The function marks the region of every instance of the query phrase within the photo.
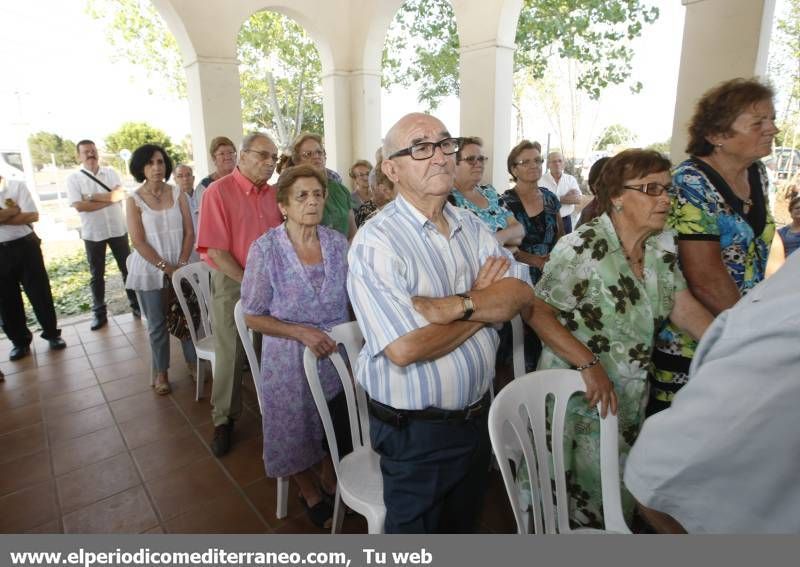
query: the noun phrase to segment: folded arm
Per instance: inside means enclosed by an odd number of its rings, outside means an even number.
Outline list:
[[[0,210],[0,224],[7,225],[26,225],[38,221],[39,217],[38,212],[21,212],[18,206],[8,207]]]

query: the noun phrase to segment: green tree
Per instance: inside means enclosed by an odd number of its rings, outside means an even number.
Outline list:
[[[778,16],[770,51],[769,75],[777,91],[777,99],[776,107],[779,127],[781,131],[776,138],[776,145],[794,147],[800,142],[800,0],[787,0]]]
[[[630,130],[624,126],[619,124],[612,124],[605,128],[595,142],[594,148],[603,148],[629,145],[633,143],[637,140],[637,136]]]
[[[62,167],[75,165],[77,162],[74,142],[68,139],[64,139],[55,133],[40,131],[30,136],[28,140],[33,165],[39,170],[45,166],[51,164],[54,158],[56,165]]]
[[[317,49],[302,27],[288,17],[275,12],[259,11],[243,24],[237,39],[237,53],[240,65],[242,116],[246,128],[265,129],[270,132],[282,148],[286,148],[297,133],[307,130],[323,133],[323,122],[321,84],[321,63]],[[109,43],[115,48],[116,58],[138,64],[150,79],[158,79],[158,83],[167,82],[170,90],[182,97],[186,97],[186,78],[176,41],[151,3],[146,0],[87,0],[87,13],[105,24]]]
[[[666,141],[653,143],[647,146],[646,149],[654,150],[659,152],[667,156],[669,156],[671,149],[671,136],[665,140]]]
[[[643,0],[525,0],[516,31],[515,74],[521,71],[536,79],[544,78],[551,58],[571,59],[581,64],[581,72],[576,81],[577,87],[596,100],[607,86],[624,83],[630,79],[633,50],[628,44],[640,35],[645,25],[653,23],[659,16],[658,8],[644,4]],[[383,55],[383,82],[385,86],[418,84],[419,101],[434,109],[444,95],[458,95],[458,36],[452,8],[446,0],[407,0],[391,25]],[[641,89],[641,82],[632,82],[631,88],[635,93]]]
[[[181,147],[174,146],[172,141],[166,133],[143,122],[127,122],[122,124],[118,130],[106,137],[106,150],[117,156],[122,149],[133,151],[141,145],[150,143],[159,145],[163,147],[175,164],[185,162],[187,157],[184,151]],[[116,165],[124,167],[122,161],[118,159]]]
[[[278,13],[267,11],[256,12],[242,27],[237,38],[238,55],[240,62],[241,91],[243,110],[243,120],[246,126],[268,130],[283,149],[288,148],[293,138],[303,130],[323,133],[323,120],[321,82],[321,63],[317,49],[302,27],[292,20]]]
[[[183,68],[181,54],[175,39],[152,4],[149,0],[86,0],[86,13],[92,17],[103,22],[106,30],[106,39],[115,50],[113,57],[118,61],[126,61],[135,64],[141,68],[149,79],[157,79],[159,84],[166,84],[168,91],[182,98],[186,96],[186,76]]]

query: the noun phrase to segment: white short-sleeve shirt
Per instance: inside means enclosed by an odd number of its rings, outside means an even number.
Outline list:
[[[567,173],[563,173],[557,183],[549,171],[544,173],[539,182],[539,186],[546,188],[555,194],[560,198],[564,196],[573,189],[580,191],[579,185],[575,177]],[[560,214],[561,218],[571,215],[574,211],[576,205],[562,205],[560,209]]]
[[[2,179],[0,182],[0,208],[4,209],[7,208],[7,201],[12,200],[22,213],[36,213],[37,209],[32,197],[24,182]],[[12,225],[0,224],[0,242],[9,242],[26,236],[33,231],[28,225]]]
[[[127,233],[127,229],[122,200],[102,209],[90,212],[79,212],[82,226],[81,231],[82,239],[90,241],[102,241],[114,237],[122,236]],[[66,182],[69,202],[71,205],[82,200],[85,195],[106,193],[106,190],[79,170],[68,177]],[[95,177],[111,189],[121,186],[121,181],[116,171],[108,167],[100,167]]]

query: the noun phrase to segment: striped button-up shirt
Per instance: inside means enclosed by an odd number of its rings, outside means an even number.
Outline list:
[[[435,360],[418,362],[402,367],[393,364],[383,351],[391,342],[429,323],[412,307],[412,296],[443,297],[469,292],[481,267],[490,256],[506,256],[513,262],[506,275],[530,283],[527,267],[515,261],[473,213],[445,204],[444,213],[451,231],[447,237],[439,233],[434,224],[400,196],[357,231],[349,253],[348,293],[366,343],[360,354],[357,366],[357,379],[372,399],[398,409],[423,409],[430,407],[461,409],[477,401],[485,394],[494,375],[495,358],[499,339],[496,330],[490,326],[485,326],[451,352]]]

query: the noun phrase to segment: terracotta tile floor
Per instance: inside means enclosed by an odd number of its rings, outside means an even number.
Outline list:
[[[194,388],[182,359],[179,344],[173,338],[170,379],[174,393],[164,397],[155,395],[149,385],[149,351],[145,324],[128,314],[110,318],[108,327],[92,333],[86,321],[62,328],[68,349],[51,353],[46,342],[36,338],[32,355],[16,363],[6,360],[12,344],[0,339],[0,367],[7,377],[0,384],[0,533],[76,533],[317,533],[317,529],[307,520],[291,486],[288,518],[279,521],[275,516],[276,482],[265,476],[261,455],[260,414],[250,378],[245,377],[244,415],[237,424],[232,451],[222,459],[215,459],[207,445],[213,430],[208,399],[210,380],[206,380],[206,394],[200,402],[193,401]],[[498,474],[494,473],[480,529],[485,532],[512,533],[514,524]],[[366,533],[366,522],[358,515],[345,517],[344,532]]]

